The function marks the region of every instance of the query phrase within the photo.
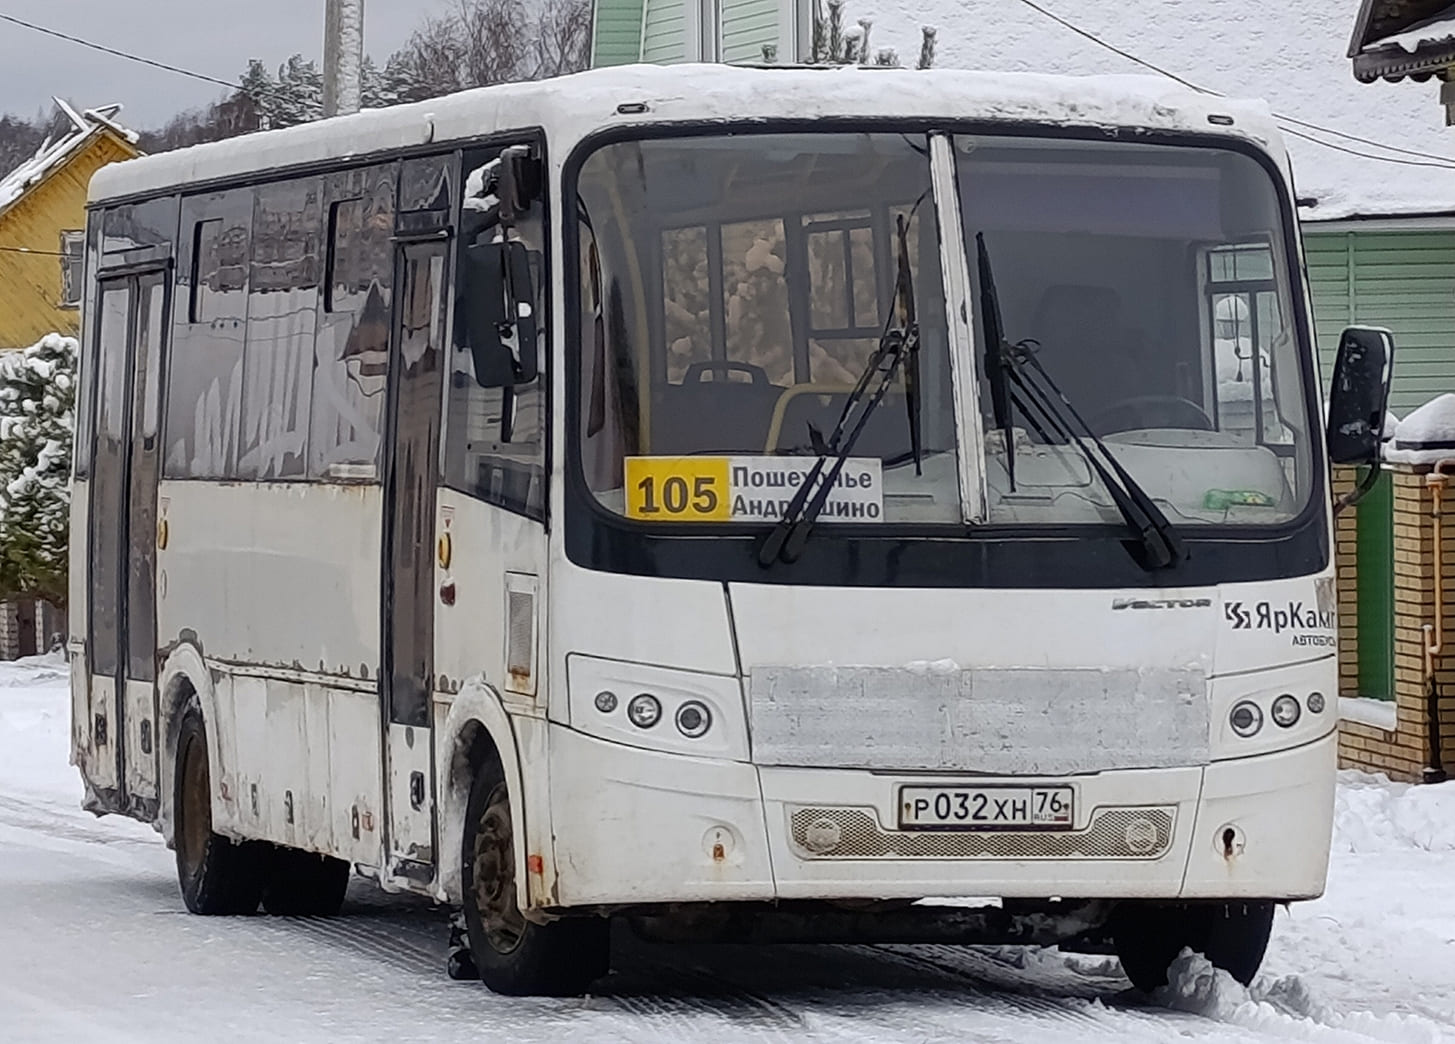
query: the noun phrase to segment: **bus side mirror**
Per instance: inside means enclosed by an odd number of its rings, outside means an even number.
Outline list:
[[[1331,463],[1346,465],[1370,465],[1378,463],[1391,379],[1394,343],[1388,330],[1351,326],[1341,335],[1329,398],[1327,426],[1327,449]]]
[[[514,387],[531,383],[538,375],[537,334],[534,307],[535,297],[527,248],[517,240],[468,246],[464,252],[466,273],[462,320],[468,347],[472,355],[477,384],[487,388]]]

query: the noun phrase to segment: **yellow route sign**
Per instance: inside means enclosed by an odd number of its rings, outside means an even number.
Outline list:
[[[626,516],[636,520],[662,522],[771,522],[782,518],[801,486],[811,478],[813,460],[804,457],[712,456],[672,457],[626,457],[624,464]],[[840,470],[817,521],[873,523],[883,521],[883,487],[879,458],[848,458]],[[827,468],[816,481],[827,481]]]
[[[626,513],[628,517],[648,521],[728,521],[730,517],[729,473],[730,457],[634,457],[625,459]]]

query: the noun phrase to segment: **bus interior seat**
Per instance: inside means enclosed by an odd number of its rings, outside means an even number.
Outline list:
[[[687,368],[681,383],[660,386],[654,402],[652,452],[662,455],[709,453],[760,453],[776,402],[783,389],[771,383],[764,368],[749,363],[726,360],[696,361]]]
[[[810,422],[825,440],[829,438],[838,422],[850,393],[845,390],[826,393],[793,394],[785,406],[774,452],[794,450],[811,453]],[[870,416],[853,449],[851,456],[887,459],[899,456],[909,451],[910,445],[905,397],[903,391],[891,390]]]

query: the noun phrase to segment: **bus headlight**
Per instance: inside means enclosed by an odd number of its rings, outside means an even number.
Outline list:
[[[705,704],[695,700],[684,703],[678,708],[675,718],[677,728],[684,736],[694,739],[703,736],[709,729],[712,723],[711,712]]]
[[[1245,700],[1238,703],[1232,708],[1229,719],[1231,727],[1236,734],[1245,738],[1253,736],[1261,729],[1263,722],[1263,714],[1258,705],[1250,701]]]
[[[1316,691],[1309,694],[1307,705],[1310,712],[1314,714],[1319,714],[1324,711],[1326,704],[1325,698],[1321,692]]]
[[[598,739],[656,752],[746,762],[750,760],[745,701],[740,676],[679,669],[572,653],[567,656],[568,727]]]
[[[662,710],[660,701],[650,694],[643,693],[633,697],[627,706],[627,715],[630,721],[639,728],[647,729],[656,725],[661,717]]]
[[[1271,713],[1272,718],[1277,725],[1283,728],[1289,728],[1296,724],[1301,714],[1301,710],[1298,700],[1292,695],[1285,694],[1278,697],[1272,704]]]

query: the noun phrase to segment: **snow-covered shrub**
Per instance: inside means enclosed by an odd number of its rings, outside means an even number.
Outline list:
[[[74,435],[74,409],[77,341],[52,333],[27,349],[0,355],[0,599],[36,597],[62,608],[66,602],[71,453]]]

